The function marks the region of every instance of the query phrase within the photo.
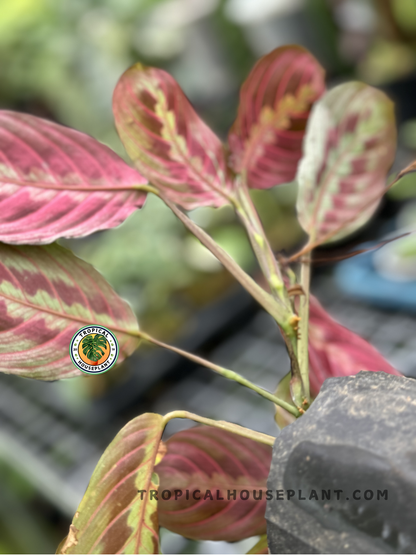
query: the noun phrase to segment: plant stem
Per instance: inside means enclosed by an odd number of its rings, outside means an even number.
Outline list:
[[[254,391],[268,400],[282,407],[295,416],[300,416],[297,408],[274,396],[273,394],[254,384],[237,373],[210,362],[198,356],[160,341],[145,333],[140,331],[139,333],[142,339],[176,353],[194,362],[210,369],[226,378],[234,381]]]
[[[292,378],[291,383],[292,398],[298,408],[304,406],[305,398],[297,353],[297,332],[298,318],[295,313],[285,286],[279,266],[265,233],[261,222],[250,196],[246,182],[245,172],[237,178],[235,209],[246,230],[254,252],[270,288],[271,293],[275,301],[280,305],[282,317],[276,320],[280,328],[290,357]]]
[[[157,196],[159,196],[159,192],[157,188],[156,188],[150,184],[139,184],[141,185],[134,186],[133,189],[142,190],[142,191],[154,194]]]
[[[257,222],[255,227],[258,231],[256,244],[263,243],[263,251],[261,248],[256,251],[261,261],[265,263],[265,268],[271,269],[267,273],[272,283],[271,288],[274,295],[270,295],[247,274],[242,269],[225,250],[220,247],[212,238],[173,203],[160,193],[156,192],[159,196],[178,218],[223,265],[277,322],[281,330],[289,355],[291,363],[293,401],[300,410],[305,401],[297,356],[297,337],[296,330],[298,319],[292,308],[290,300],[283,282],[277,262],[274,257],[255,209],[250,200],[252,209],[246,211],[241,208],[241,215],[248,213],[243,222],[244,224],[250,220],[250,215]],[[232,199],[237,212],[240,205],[237,199]],[[267,252],[261,257],[265,248]],[[279,295],[277,289],[282,289]],[[276,285],[281,282],[281,287]]]
[[[165,415],[163,423],[165,427],[169,421],[175,418],[189,419],[199,423],[225,430],[249,439],[271,446],[273,446],[275,439],[275,437],[251,430],[235,424],[224,421],[218,421],[210,419],[185,411],[178,410],[169,413]]]
[[[276,302],[270,294],[269,294],[261,287],[246,273],[242,269],[228,253],[223,249],[201,228],[194,222],[173,203],[161,195],[163,201],[189,230],[223,265],[239,282],[264,309],[277,321],[282,321],[285,317],[285,313],[282,309],[281,304]]]
[[[292,311],[279,266],[265,234],[262,224],[252,201],[246,184],[243,178],[237,180],[235,209],[246,230],[254,252],[264,275],[270,287],[271,292],[273,296],[284,308],[288,316],[292,316]]]
[[[308,336],[309,322],[310,278],[311,252],[301,258],[300,284],[305,294],[299,297],[299,314],[300,320],[299,327],[298,350],[298,357],[303,387],[308,404],[310,400],[309,371]]]

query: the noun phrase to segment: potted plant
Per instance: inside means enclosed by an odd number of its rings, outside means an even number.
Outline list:
[[[360,82],[346,83],[326,92],[322,67],[310,53],[296,45],[276,49],[258,61],[241,88],[239,110],[225,146],[197,115],[176,81],[163,70],[136,64],[123,74],[114,91],[113,106],[116,127],[135,169],[93,138],[43,119],[9,111],[0,112],[0,287],[1,329],[4,340],[0,357],[0,371],[46,381],[82,375],[67,350],[81,328],[101,334],[100,346],[94,338],[85,343],[94,363],[89,373],[102,371],[98,360],[108,346],[102,329],[108,330],[119,346],[118,362],[129,355],[145,341],[180,354],[252,390],[275,405],[280,423],[289,424],[286,433],[308,419],[309,408],[326,377],[351,375],[365,369],[399,375],[370,344],[334,321],[309,292],[311,252],[317,247],[347,236],[370,220],[386,190],[386,176],[395,155],[396,133],[392,102],[381,92]],[[189,538],[233,541],[252,536],[264,536],[251,553],[267,552],[265,511],[268,477],[275,438],[222,420],[212,420],[180,410],[165,415],[140,414],[121,430],[100,459],[59,553],[158,553],[159,524]],[[274,319],[287,346],[292,372],[275,393],[264,390],[237,373],[158,340],[140,329],[132,311],[93,267],[53,242],[62,237],[79,237],[118,225],[144,204],[147,193],[159,196],[180,220]],[[297,217],[309,239],[303,248],[289,258],[275,258],[249,193],[295,180],[298,184]],[[268,287],[262,288],[185,212],[201,206],[218,207],[230,203],[246,231]],[[173,435],[166,443],[162,438],[166,426],[173,418],[188,418],[202,425]]]

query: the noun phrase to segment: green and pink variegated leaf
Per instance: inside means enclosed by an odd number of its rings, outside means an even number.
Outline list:
[[[194,428],[175,434],[167,441],[167,454],[156,470],[160,477],[160,491],[169,490],[173,493],[170,500],[159,499],[159,523],[171,531],[196,540],[216,540],[235,541],[255,535],[264,534],[266,530],[266,522],[264,516],[266,504],[265,494],[272,453],[271,447],[256,442],[223,430],[201,427]],[[236,500],[228,499],[228,490],[236,492]],[[241,500],[240,494],[245,491],[249,493],[249,499]],[[175,490],[180,490],[184,493],[175,500]],[[206,494],[207,490],[211,491],[212,499]],[[194,492],[197,498],[200,494],[201,500],[194,499]],[[257,497],[262,498],[255,501],[253,491]],[[188,500],[186,490],[189,490]]]
[[[13,246],[0,243],[0,372],[43,380],[53,380],[83,375],[71,362],[69,348],[71,339],[78,329],[86,325],[102,325],[114,332],[118,339],[120,347],[119,362],[135,350],[139,341],[134,335],[138,330],[137,320],[128,304],[120,298],[100,274],[92,266],[73,255],[70,251],[55,244],[44,246]]]
[[[386,174],[394,159],[396,146],[396,133],[393,103],[379,90],[358,82],[350,82],[336,87],[326,94],[314,107],[309,121],[304,147],[304,156],[299,166],[297,177],[299,188],[297,207],[299,220],[303,228],[310,236],[312,241],[325,242],[339,239],[351,233],[366,223],[375,211],[385,190]]]
[[[91,137],[74,130],[34,116],[7,111],[0,111],[0,241],[15,244],[39,244],[50,243],[60,237],[81,237],[99,230],[115,227],[124,221],[133,211],[142,206],[145,200],[145,193],[135,188],[147,181],[135,170],[129,166],[111,150]]]
[[[335,321],[324,309],[316,298],[311,295],[310,300],[309,329],[309,354],[310,372],[309,372],[311,391],[315,397],[318,393],[326,378],[354,375],[361,371],[374,371],[387,373],[400,376],[401,374],[385,360],[383,356],[368,342],[356,334]]]
[[[178,84],[170,75],[163,70],[136,64],[126,71],[120,79],[114,92],[113,105],[116,126],[121,139],[129,155],[141,173],[169,199],[187,209],[203,206],[219,206],[228,202],[228,195],[232,186],[226,163],[223,145],[218,138],[198,116]]]
[[[292,181],[296,174],[297,166],[302,154],[302,143],[311,106],[325,91],[324,70],[313,56],[300,46],[285,46],[276,49],[259,59],[241,88],[238,115],[229,133],[229,142],[231,153],[230,163],[234,170],[239,173],[245,170],[247,174],[248,185],[253,188],[263,189]]]
[[[60,546],[60,554],[159,554],[157,502],[155,495],[150,495],[150,490],[158,491],[158,477],[154,470],[155,465],[161,460],[165,451],[161,438],[164,427],[163,417],[157,414],[148,413],[135,418],[122,429],[107,448],[97,465],[85,494],[73,519],[67,538]]]

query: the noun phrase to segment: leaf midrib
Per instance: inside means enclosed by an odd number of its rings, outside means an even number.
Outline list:
[[[62,184],[62,185],[41,181],[29,181],[7,178],[0,176],[0,182],[6,184],[12,184],[23,187],[30,187],[46,189],[59,190],[59,191],[66,190],[80,192],[102,192],[125,191],[135,191],[140,190],[140,184],[127,186],[125,185],[119,187],[113,186],[107,187],[102,185],[98,186],[89,185],[85,186],[81,183],[80,185],[70,185]]]
[[[0,296],[12,302],[25,306],[34,310],[52,315],[57,317],[92,326],[97,326],[97,324],[91,324],[91,320],[87,320],[81,317],[65,313],[61,313],[52,309],[47,308],[22,300],[11,297],[7,295],[0,291]],[[141,337],[141,334],[139,330],[131,330],[115,325],[111,324],[111,328],[115,331],[117,331],[136,337]]]

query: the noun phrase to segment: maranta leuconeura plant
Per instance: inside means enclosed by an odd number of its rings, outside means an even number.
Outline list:
[[[345,237],[369,221],[387,188],[386,179],[395,155],[396,133],[393,104],[385,94],[363,83],[351,82],[326,90],[324,69],[307,50],[294,45],[282,47],[259,59],[241,87],[239,109],[225,145],[200,118],[173,77],[161,69],[135,64],[122,75],[113,94],[114,123],[134,167],[126,163],[106,146],[80,132],[34,116],[0,110],[0,371],[45,381],[81,376],[69,357],[68,347],[72,336],[84,325],[104,325],[116,335],[120,348],[119,363],[146,341],[172,350],[250,388],[274,404],[287,423],[303,415],[327,377],[354,374],[364,369],[399,374],[369,343],[333,320],[309,291],[311,250],[320,245]],[[248,489],[265,490],[274,438],[233,424],[179,411],[166,415],[142,414],[127,424],[104,451],[58,553],[159,553],[159,524],[188,538],[232,541],[265,534],[265,498],[242,503],[239,499],[198,500],[185,498],[157,499],[142,493],[149,490]],[[273,393],[259,387],[234,372],[163,343],[140,330],[134,312],[93,267],[53,241],[63,237],[77,238],[120,225],[132,212],[142,207],[148,193],[157,195],[276,321],[276,333],[282,333],[291,362],[291,377]],[[250,189],[266,189],[297,180],[297,217],[308,238],[302,249],[283,264],[276,259],[249,193]],[[201,206],[217,207],[231,204],[247,233],[267,285],[263,289],[185,212]],[[162,441],[163,430],[172,418],[189,418],[203,424]],[[93,360],[99,356],[100,342],[84,346]],[[251,553],[267,553],[267,544],[263,537]],[[399,175],[415,170],[412,164]]]

